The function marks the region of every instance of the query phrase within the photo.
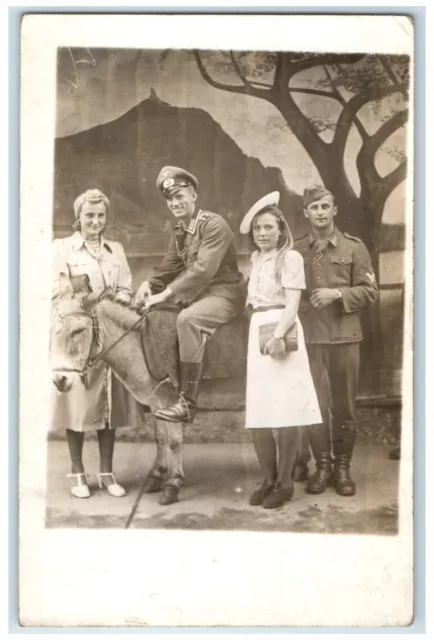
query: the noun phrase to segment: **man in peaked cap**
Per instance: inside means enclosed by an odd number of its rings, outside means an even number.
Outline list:
[[[294,247],[304,258],[306,281],[306,289],[303,293],[299,311],[309,355],[311,370],[317,391],[324,420],[322,425],[308,426],[308,437],[317,467],[307,484],[307,492],[313,494],[323,493],[328,484],[334,484],[337,494],[351,497],[356,491],[356,486],[350,475],[350,465],[356,439],[355,422],[355,403],[359,370],[359,349],[362,336],[359,312],[373,304],[379,295],[369,254],[365,245],[360,239],[338,229],[334,223],[337,210],[333,194],[322,186],[314,186],[305,189],[303,196],[304,214],[310,224],[310,232],[296,241]],[[331,400],[332,425],[330,430],[327,417],[329,406]],[[333,447],[335,461],[333,470],[331,451]],[[328,377],[328,385],[323,384]]]
[[[159,419],[175,422],[192,422],[195,416],[199,386],[203,371],[203,362],[206,343],[220,325],[224,324],[243,311],[246,293],[244,279],[238,268],[233,232],[222,216],[196,207],[198,181],[195,176],[181,168],[168,166],[162,169],[157,180],[157,185],[166,200],[167,205],[176,220],[166,256],[156,274],[140,286],[136,296],[136,302],[145,302],[146,308],[168,300],[180,302],[183,308],[177,319],[177,326],[181,365],[181,386],[179,402],[168,408],[156,411],[154,415]]]

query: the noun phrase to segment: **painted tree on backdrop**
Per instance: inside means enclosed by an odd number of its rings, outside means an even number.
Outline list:
[[[334,193],[339,211],[339,225],[345,230],[362,238],[371,254],[375,271],[378,278],[380,237],[383,209],[388,197],[405,178],[407,170],[403,130],[408,120],[409,60],[408,56],[322,54],[279,52],[195,52],[194,56],[203,79],[214,88],[265,100],[273,105],[278,111],[274,126],[287,127],[298,140],[309,155],[325,186]],[[364,344],[370,355],[369,360],[380,358],[382,340],[378,305],[370,311],[368,333],[372,339]],[[348,175],[344,156],[351,136],[356,149],[355,163],[360,186],[357,192]],[[381,170],[381,156],[387,156],[388,173]],[[374,365],[374,371],[380,368]]]
[[[407,56],[355,55],[294,53],[230,52],[224,53],[194,51],[194,55],[203,78],[214,88],[262,99],[274,105],[282,117],[275,121],[276,126],[287,126],[308,153],[325,186],[335,194],[343,228],[363,238],[373,257],[375,267],[378,271],[378,242],[384,205],[391,192],[406,178],[407,162],[401,136],[395,136],[408,122],[409,61]],[[358,148],[356,164],[361,189],[357,193],[348,176],[344,160],[349,136],[358,135]],[[384,176],[378,167],[378,152],[387,153],[394,165],[391,171]],[[323,106],[321,116],[312,115],[312,102],[306,102],[304,96],[314,96],[317,105]]]

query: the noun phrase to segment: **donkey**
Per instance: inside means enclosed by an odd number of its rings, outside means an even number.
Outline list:
[[[54,303],[51,332],[51,361],[53,381],[58,391],[68,393],[77,377],[86,385],[86,372],[97,359],[105,362],[138,403],[146,407],[146,411],[153,411],[174,401],[175,391],[171,385],[156,382],[149,373],[143,355],[140,330],[141,314],[114,301],[110,288],[96,300],[89,292],[75,293],[67,287]],[[183,437],[182,424],[154,420],[156,447],[156,456],[143,488],[144,493],[162,492],[160,504],[171,504],[178,501],[179,492],[184,480],[183,459]]]

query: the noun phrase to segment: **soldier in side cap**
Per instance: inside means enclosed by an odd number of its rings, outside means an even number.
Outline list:
[[[344,496],[353,496],[356,491],[356,486],[350,475],[350,465],[356,439],[355,422],[355,400],[358,383],[359,367],[359,348],[362,336],[359,312],[373,304],[378,296],[378,290],[369,254],[365,245],[360,239],[338,229],[334,223],[337,210],[333,194],[322,186],[313,186],[306,189],[303,194],[304,214],[310,224],[310,232],[295,242],[294,247],[303,257],[305,266],[306,285],[299,311],[305,334],[312,374],[320,401],[324,424],[308,427],[309,442],[316,461],[316,471],[307,482],[307,492],[313,494],[323,493],[328,484],[334,484],[337,493]],[[329,398],[331,402],[332,415],[331,442],[327,416]],[[324,377],[328,378],[329,397],[324,399]],[[335,461],[333,470],[331,451],[333,447]]]
[[[167,205],[177,221],[174,228],[166,256],[156,274],[140,286],[136,296],[137,303],[145,302],[146,308],[170,300],[180,303],[183,308],[177,317],[177,325],[181,365],[181,385],[179,401],[169,408],[156,411],[154,415],[159,419],[175,422],[192,422],[195,416],[199,386],[203,371],[203,362],[206,343],[220,325],[224,324],[243,311],[246,293],[244,278],[238,268],[233,232],[222,216],[199,208],[196,206],[198,182],[195,176],[181,168],[168,166],[162,169],[157,180],[157,185],[166,200]]]

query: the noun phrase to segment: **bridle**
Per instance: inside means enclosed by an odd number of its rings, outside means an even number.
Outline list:
[[[62,373],[77,373],[87,389],[88,377],[89,372],[97,363],[103,359],[106,354],[112,350],[115,346],[141,323],[143,319],[151,309],[147,309],[132,326],[128,329],[112,344],[103,351],[98,352],[100,341],[100,329],[97,316],[95,312],[88,312],[84,310],[68,312],[69,313],[59,313],[58,318],[62,320],[68,317],[86,317],[91,319],[92,323],[92,337],[88,355],[82,369],[65,367],[52,369],[53,372]]]

